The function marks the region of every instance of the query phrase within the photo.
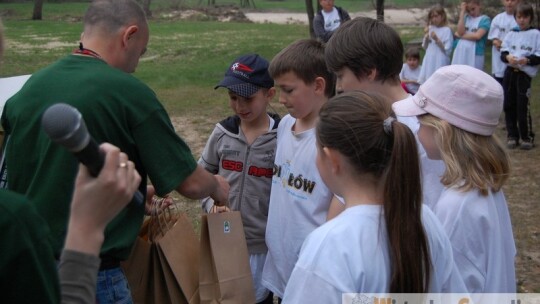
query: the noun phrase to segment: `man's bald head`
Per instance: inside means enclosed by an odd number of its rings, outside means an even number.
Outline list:
[[[138,3],[132,0],[94,0],[91,3],[84,17],[84,29],[85,35],[92,35],[94,30],[98,30],[102,34],[114,34],[128,25],[146,25],[147,23],[146,17],[143,9]]]

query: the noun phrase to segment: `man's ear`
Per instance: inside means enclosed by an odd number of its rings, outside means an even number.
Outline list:
[[[128,41],[129,40],[133,38],[133,35],[139,31],[139,27],[136,25],[132,25],[127,27],[126,27],[123,32],[122,39],[124,45],[127,45]]]

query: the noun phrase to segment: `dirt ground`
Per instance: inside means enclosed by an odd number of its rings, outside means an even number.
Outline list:
[[[244,15],[251,21],[257,23],[267,23],[290,24],[307,24],[308,21],[306,13],[292,13],[274,12],[270,13],[266,12],[248,12]],[[384,9],[385,22],[394,25],[412,25],[423,24],[427,11],[426,9],[414,8],[401,10],[395,9]],[[373,10],[371,11],[351,13],[351,19],[359,16],[375,18],[377,13]]]
[[[504,189],[512,218],[513,228],[517,251],[516,264],[516,271],[518,292],[525,293],[540,293],[540,226],[539,222],[540,214],[540,156],[540,147],[536,147],[530,151],[513,150],[509,151],[512,163],[512,173]],[[194,155],[200,155],[209,134],[199,134],[200,127],[191,122],[208,121],[208,117],[201,118],[187,117],[172,117],[173,122],[178,133],[192,148]],[[231,15],[236,19],[248,18],[252,22],[269,23],[308,23],[305,14],[273,13],[245,13],[245,15],[235,13]],[[399,25],[411,24],[421,24],[426,11],[419,9],[393,10],[387,9],[385,13],[387,23]],[[195,229],[199,228],[197,219],[200,218],[200,210],[196,202],[188,202],[180,198],[174,197],[184,206],[184,210],[194,219]],[[533,125],[540,126],[540,113],[533,113]],[[374,12],[356,13],[352,16],[362,15],[372,17],[376,16]],[[505,132],[502,127],[496,132],[500,139],[505,138]]]

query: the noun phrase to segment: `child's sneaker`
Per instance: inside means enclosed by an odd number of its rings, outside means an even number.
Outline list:
[[[515,139],[508,139],[507,144],[507,148],[510,149],[515,149],[517,145],[517,140]]]
[[[522,141],[520,145],[520,149],[523,150],[530,150],[532,149],[534,145],[532,141]]]

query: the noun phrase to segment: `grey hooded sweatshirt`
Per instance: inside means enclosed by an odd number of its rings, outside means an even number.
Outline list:
[[[252,144],[248,145],[245,137],[240,127],[240,118],[235,115],[227,118],[217,124],[208,140],[201,157],[198,162],[209,172],[223,176],[230,183],[229,204],[229,209],[241,212],[249,254],[266,253],[265,234],[269,205],[270,192],[272,180],[277,138],[277,127],[280,119],[278,115],[268,113],[274,121],[271,130],[255,139]],[[208,213],[214,204],[211,197],[201,200],[203,209]]]

